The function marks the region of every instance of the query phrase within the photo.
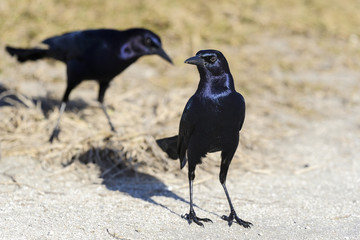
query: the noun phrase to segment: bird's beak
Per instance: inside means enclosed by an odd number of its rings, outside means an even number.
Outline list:
[[[204,61],[201,57],[197,56],[192,56],[194,57],[191,57],[187,59],[186,59],[184,63],[196,65],[203,65]]]
[[[172,60],[171,59],[164,50],[160,47],[156,53],[158,55],[170,63],[173,64]]]

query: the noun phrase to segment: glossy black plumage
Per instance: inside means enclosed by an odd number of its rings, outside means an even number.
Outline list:
[[[203,226],[202,221],[211,221],[210,219],[197,217],[193,208],[193,203],[192,199],[193,191],[192,187],[195,176],[195,169],[197,164],[201,163],[201,159],[211,152],[221,151],[221,164],[219,178],[225,192],[230,208],[230,215],[222,217],[231,225],[234,219],[239,224],[247,228],[252,224],[242,220],[237,216],[230,199],[225,183],[229,166],[237,148],[239,140],[239,131],[241,130],[245,116],[245,102],[243,96],[235,90],[232,76],[227,62],[222,53],[216,50],[203,50],[198,52],[195,56],[186,60],[185,63],[197,65],[200,76],[200,81],[197,90],[187,103],[181,117],[178,136],[157,140],[159,146],[173,158],[179,157],[180,161],[180,167],[183,168],[188,162],[188,172],[190,196],[190,212],[184,216],[191,222],[193,221],[199,225]],[[176,145],[176,149],[176,155],[174,148]]]
[[[14,48],[7,45],[6,49],[10,55],[16,56],[19,62],[32,61],[44,58],[52,58],[64,62],[67,67],[67,87],[63,96],[59,118],[50,138],[51,143],[56,136],[58,136],[60,119],[70,95],[71,91],[84,80],[96,80],[99,84],[98,100],[106,116],[112,131],[115,131],[103,103],[105,93],[111,80],[139,58],[145,55],[157,54],[168,62],[172,63],[171,59],[162,48],[160,37],[149,30],[140,28],[135,28],[121,31],[110,29],[102,29],[79,31],[71,32],[45,39],[42,43],[48,45],[48,49],[38,48]]]

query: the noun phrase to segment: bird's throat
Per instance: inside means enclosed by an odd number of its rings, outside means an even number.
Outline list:
[[[226,74],[222,76],[213,77],[202,79],[200,81],[198,89],[199,93],[206,98],[215,99],[229,95],[231,92],[235,91],[233,84],[232,77],[227,74]]]

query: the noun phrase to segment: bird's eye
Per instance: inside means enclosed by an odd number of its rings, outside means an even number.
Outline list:
[[[206,63],[211,63],[211,64],[216,62],[217,58],[217,57],[213,55],[211,56],[204,56],[203,59],[204,59]]]
[[[152,45],[152,41],[151,38],[146,38],[145,41],[145,45],[149,46]]]

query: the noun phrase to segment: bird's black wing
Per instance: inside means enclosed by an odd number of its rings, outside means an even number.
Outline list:
[[[238,118],[238,130],[239,132],[242,128],[245,118],[245,108],[246,110],[245,100],[243,96],[240,93],[236,92],[235,97],[236,98],[231,101],[235,104],[236,108],[236,110]]]
[[[85,31],[78,31],[66,33],[62,35],[52,37],[44,40],[43,43],[49,45],[49,49],[53,58],[65,62],[72,59],[82,59],[86,53],[100,47],[106,47],[108,43],[108,35],[110,35],[106,32],[111,30],[87,30]]]
[[[180,121],[178,138],[177,147],[180,163],[180,167],[183,168],[187,162],[186,153],[191,135],[194,129],[196,122],[197,117],[196,106],[195,108],[196,102],[194,96],[189,99],[189,100],[186,105],[184,110]]]

